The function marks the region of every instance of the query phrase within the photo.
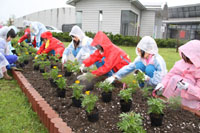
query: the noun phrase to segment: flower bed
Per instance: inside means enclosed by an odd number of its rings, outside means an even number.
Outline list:
[[[110,103],[105,103],[99,98],[96,105],[99,112],[99,120],[93,123],[88,121],[85,110],[82,108],[73,107],[72,102],[72,89],[68,87],[73,84],[76,80],[77,76],[73,75],[67,77],[67,83],[66,94],[65,98],[58,98],[56,92],[56,88],[51,86],[48,80],[45,80],[42,75],[39,71],[34,71],[32,62],[28,62],[30,63],[24,67],[23,74],[33,86],[40,94],[50,105],[59,115],[68,126],[71,127],[74,132],[79,133],[92,133],[96,132],[111,133],[116,133],[120,132],[117,125],[120,119],[119,115],[121,114],[120,107],[120,99],[118,95],[122,87],[122,83],[115,83],[115,87],[112,92],[112,99]],[[138,113],[142,116],[143,122],[143,127],[148,133],[161,132],[200,132],[200,119],[194,114],[184,110],[180,109],[174,110],[168,107],[164,111],[163,125],[159,127],[152,127],[148,113],[147,99],[142,96],[142,92],[138,89],[133,95],[131,111]],[[101,97],[102,90],[95,87],[91,92],[99,97]],[[103,80],[103,78],[99,78],[94,80],[89,84],[95,84],[98,82]],[[64,75],[64,72],[60,72],[60,74]],[[88,83],[87,81],[83,83]]]

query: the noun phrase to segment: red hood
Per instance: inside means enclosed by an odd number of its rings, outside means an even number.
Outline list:
[[[52,33],[48,31],[43,33],[42,32],[41,37],[44,39],[45,38],[49,39],[52,38]]]

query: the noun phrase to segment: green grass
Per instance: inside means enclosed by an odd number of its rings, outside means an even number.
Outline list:
[[[18,86],[16,81],[14,80],[8,81],[1,79],[0,82],[0,133],[47,133],[47,129],[40,123],[38,118],[35,112],[32,111],[30,104],[29,104],[27,99]]]

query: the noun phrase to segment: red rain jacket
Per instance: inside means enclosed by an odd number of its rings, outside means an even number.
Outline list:
[[[40,48],[37,52],[37,54],[46,53],[46,54],[53,50],[54,50],[56,55],[59,54],[61,58],[64,51],[65,47],[63,43],[59,40],[53,37],[52,38],[52,33],[48,31],[43,33],[41,35],[42,38],[45,38],[49,40],[49,45],[45,50],[45,45],[47,44],[43,43]]]
[[[116,72],[124,66],[129,64],[131,61],[127,56],[127,54],[121,49],[112,43],[108,37],[103,32],[99,31],[95,36],[93,41],[91,44],[92,46],[101,45],[103,48],[104,52],[102,55],[99,50],[96,50],[91,56],[82,62],[85,64],[86,67],[92,66],[91,65],[98,61],[102,61],[101,60],[104,56],[105,58],[104,62],[105,62],[103,66],[99,67],[97,70],[93,71],[92,70],[92,74],[99,76],[103,75],[107,73],[111,70],[113,69],[115,73]]]
[[[18,40],[18,43],[20,43],[27,39],[30,39],[31,33],[30,32],[30,28],[26,28],[24,31],[24,35]],[[36,47],[36,41],[34,37],[34,41],[32,43],[33,46]]]

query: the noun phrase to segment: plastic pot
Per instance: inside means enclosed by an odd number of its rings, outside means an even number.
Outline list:
[[[101,96],[102,94],[102,101],[107,103],[111,101],[112,97],[112,92],[107,92],[109,93],[103,92],[102,92]]]
[[[65,71],[65,77],[68,77],[72,75],[72,72]]]
[[[56,81],[55,83],[51,77],[49,80],[52,87],[57,87]]]
[[[64,89],[57,88],[57,96],[63,98],[65,97],[65,94],[66,90]]]
[[[158,126],[162,126],[162,122],[163,120],[164,114],[158,114],[150,113],[151,126],[158,127]]]
[[[39,70],[39,65],[35,65],[37,66],[34,66],[34,70]]]
[[[130,100],[127,102],[123,101],[125,100],[120,100],[121,110],[123,112],[129,112],[131,108],[132,104],[132,100]]]
[[[97,108],[95,107],[93,111],[90,113],[86,112],[87,118],[88,116],[88,121],[93,122],[95,122],[99,120],[99,113]]]
[[[80,108],[81,107],[81,103],[82,103],[80,99],[77,100],[77,99],[73,97],[72,100],[73,106],[75,107],[79,107]]]
[[[30,62],[28,60],[24,60],[24,64],[28,65],[27,64]]]
[[[22,69],[25,65],[24,63],[20,63],[19,65]]]
[[[40,73],[45,73],[45,70],[44,69],[40,69]]]

